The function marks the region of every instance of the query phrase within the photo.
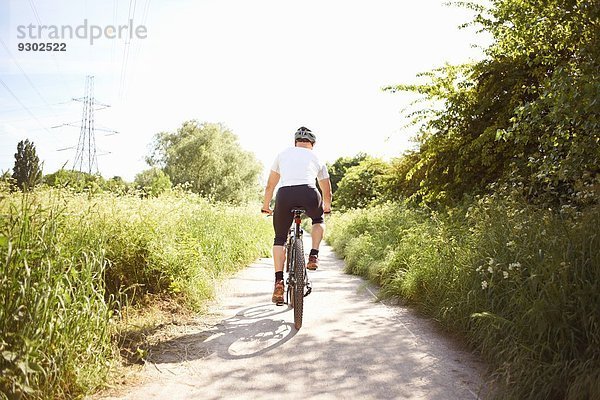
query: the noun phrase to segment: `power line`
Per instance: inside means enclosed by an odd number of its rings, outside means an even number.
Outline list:
[[[136,76],[135,72],[138,66],[139,59],[143,45],[144,41],[136,40],[134,48],[133,63],[134,69],[130,75],[132,76],[130,83],[135,82]],[[142,18],[141,25],[145,27],[148,16],[150,7],[151,0],[147,0],[144,7],[142,14]]]
[[[42,25],[40,18],[34,3],[33,0],[29,0],[29,2],[35,17],[38,23],[38,25]]]
[[[122,99],[124,94],[126,77],[127,66],[129,57],[130,47],[130,39],[126,39],[124,46],[124,50],[122,62],[121,67],[121,72],[119,86],[119,98]],[[126,22],[128,22],[135,19],[135,15],[137,0],[130,0],[129,4],[128,19]],[[132,11],[132,1],[133,3],[133,14]]]
[[[44,108],[44,107],[61,105],[68,104],[72,102],[72,100],[65,102],[59,102],[55,103],[45,104],[30,105],[29,108],[32,109]],[[12,112],[21,110],[21,108],[20,107],[16,107],[14,108],[0,109],[0,113],[10,113]]]
[[[48,129],[48,128],[44,127],[43,125],[39,120],[31,111],[14,93],[6,84],[2,79],[1,77],[0,79],[0,83],[9,93],[34,120],[43,128],[46,132],[51,133]]]
[[[62,82],[68,93],[72,94],[73,93],[68,83],[68,82],[65,78],[61,68],[53,52],[49,52],[49,54],[54,63]],[[35,5],[35,0],[28,0],[33,13],[38,25],[43,25],[39,16],[37,9]]]
[[[6,45],[4,41],[0,37],[0,43],[4,48],[6,52],[13,62],[18,68],[21,72],[30,85],[46,106],[50,109],[52,113],[56,116],[55,110],[51,106],[42,95],[41,93],[34,84],[28,75],[23,69],[16,59],[11,53],[9,49]]]

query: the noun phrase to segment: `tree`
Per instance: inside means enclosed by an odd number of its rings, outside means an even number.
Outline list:
[[[334,198],[334,207],[342,210],[352,208],[364,208],[383,198],[383,188],[381,180],[386,173],[389,167],[387,163],[377,158],[367,157],[357,165],[349,168],[340,182]]]
[[[486,58],[480,62],[459,66],[448,66],[422,75],[430,79],[424,85],[398,85],[387,89],[413,91],[442,106],[423,108],[416,113],[420,117],[427,117],[420,132],[420,148],[409,177],[421,177],[418,195],[426,201],[456,201],[466,194],[484,192],[491,183],[500,182],[525,186],[530,197],[558,203],[573,200],[576,187],[594,182],[600,171],[600,48],[600,30],[597,23],[600,12],[600,3],[588,0],[551,0],[542,2],[533,0],[492,0],[489,8],[470,3],[466,4],[477,12],[474,23],[493,36],[494,42],[486,51]]]
[[[333,164],[327,166],[330,177],[332,191],[335,195],[339,183],[342,179],[349,168],[359,165],[361,161],[365,160],[367,158],[366,154],[362,152],[353,157],[341,157],[336,160]]]
[[[172,187],[171,179],[161,170],[159,168],[153,167],[136,175],[134,181],[136,188],[141,190],[151,196],[158,196]]]
[[[14,154],[15,162],[12,176],[15,181],[17,186],[23,190],[28,191],[41,182],[42,174],[42,168],[39,162],[34,143],[27,139],[19,142],[17,146],[17,153]]]
[[[130,189],[128,183],[124,181],[122,177],[118,176],[114,176],[107,180],[104,184],[104,189],[105,189],[113,193],[121,194],[125,194]]]
[[[235,135],[221,124],[203,123],[193,120],[184,122],[176,132],[161,132],[156,135],[153,144],[153,151],[146,161],[152,166],[161,168],[169,177],[174,185],[189,184],[191,190],[209,199],[235,203],[239,203],[258,197],[259,189],[258,179],[261,170],[261,166],[252,153],[245,151],[241,148]]]
[[[76,192],[81,192],[85,190],[91,190],[95,191],[104,187],[105,181],[101,175],[95,174],[90,174],[86,172],[61,169],[55,172],[44,176],[44,183],[50,186],[63,187],[67,187]]]

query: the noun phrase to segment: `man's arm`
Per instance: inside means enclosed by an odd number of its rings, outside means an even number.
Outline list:
[[[327,213],[331,212],[331,208],[332,196],[330,179],[326,178],[318,181],[319,186],[323,195],[323,209],[325,213]]]
[[[274,190],[276,186],[280,179],[280,174],[272,170],[270,172],[265,190],[263,203],[262,210],[267,211],[265,210],[270,210],[270,203],[273,196]]]

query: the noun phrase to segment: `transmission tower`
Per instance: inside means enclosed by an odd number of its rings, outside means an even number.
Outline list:
[[[93,92],[94,90],[94,76],[86,76],[85,91],[84,97],[79,101],[83,101],[83,110],[80,128],[80,134],[77,147],[73,170],[78,170],[82,172],[87,172],[90,174],[98,172],[98,167],[96,149],[94,121],[95,101]]]
[[[107,136],[117,134],[120,132],[112,130],[99,128],[95,128],[94,112],[111,106],[99,103],[94,99],[94,76],[86,76],[85,89],[84,97],[80,98],[73,98],[72,100],[82,102],[84,106],[80,125],[75,125],[76,122],[62,124],[51,128],[59,128],[67,126],[80,128],[80,132],[73,169],[91,174],[99,171],[97,159],[98,155],[97,152],[95,136],[96,131],[108,132]],[[75,147],[65,147],[56,151],[62,151],[72,149]],[[110,154],[110,152],[105,152],[99,156]]]

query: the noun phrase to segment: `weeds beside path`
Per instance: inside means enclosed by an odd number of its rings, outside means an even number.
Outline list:
[[[141,374],[141,383],[96,397],[104,400],[161,398],[178,399],[218,399],[225,398],[248,399],[282,397],[293,399],[308,398],[329,399],[350,398],[373,399],[394,399],[406,397],[431,400],[474,399],[485,394],[481,377],[485,369],[475,356],[441,333],[432,321],[417,316],[411,311],[401,307],[387,306],[377,301],[370,292],[376,290],[360,278],[343,273],[344,263],[336,257],[327,245],[321,249],[321,265],[318,271],[310,273],[314,288],[312,294],[306,297],[304,325],[300,331],[294,330],[292,311],[286,306],[278,307],[270,303],[273,270],[272,259],[262,259],[240,272],[222,286],[218,299],[210,310],[213,322],[208,327],[192,320],[183,325],[167,327],[156,336]]]
[[[403,298],[440,322],[443,327],[467,338],[473,347],[481,352],[492,368],[495,380],[503,389],[501,399],[597,399],[600,395],[600,237],[600,209],[594,207],[581,211],[565,206],[559,210],[541,209],[520,201],[499,196],[481,199],[466,206],[439,212],[397,204],[352,211],[332,217],[328,240],[346,260],[349,272],[362,275],[382,285],[385,293]]]
[[[78,397],[102,385],[118,357],[116,345],[132,338],[140,328],[127,323],[128,311],[149,297],[163,299],[199,311],[212,296],[215,283],[268,252],[271,236],[269,223],[252,208],[210,204],[198,196],[176,191],[157,198],[141,198],[135,195],[120,196],[109,193],[73,193],[66,189],[40,188],[28,194],[0,192],[0,371],[0,397],[37,399]],[[133,356],[144,357],[143,351],[133,346]]]

